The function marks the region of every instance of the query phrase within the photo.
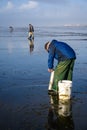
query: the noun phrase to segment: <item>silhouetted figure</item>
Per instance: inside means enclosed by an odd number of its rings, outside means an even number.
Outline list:
[[[30,40],[34,39],[34,29],[33,25],[29,24],[29,34],[28,39]]]
[[[11,26],[9,28],[11,33],[12,31],[13,33],[13,27]]]

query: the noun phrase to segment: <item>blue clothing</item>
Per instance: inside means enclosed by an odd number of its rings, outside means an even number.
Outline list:
[[[66,43],[55,40],[52,40],[51,44],[50,42],[48,53],[49,53],[48,62],[48,68],[51,69],[55,66],[53,66],[54,62],[54,59],[58,60],[58,63],[62,61],[68,60],[71,59],[76,59],[76,55],[73,49],[67,44]]]

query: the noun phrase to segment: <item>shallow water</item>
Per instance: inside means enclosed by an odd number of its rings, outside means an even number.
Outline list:
[[[0,27],[0,130],[46,130],[50,127],[55,129],[61,129],[83,130],[87,130],[87,111],[86,113],[87,105],[87,57],[86,59],[87,51],[87,27],[35,27],[35,38],[32,44],[27,38],[28,36],[28,30],[26,27],[22,28],[14,28],[13,32],[9,32],[9,28],[4,27]],[[67,103],[62,103],[54,97],[49,96],[47,92],[49,81],[50,75],[47,71],[47,62],[48,54],[45,52],[44,47],[45,42],[53,40],[51,39],[55,39],[67,42],[71,46],[75,49],[77,57],[75,64],[73,75],[72,99],[73,100]],[[52,113],[55,116],[52,119]],[[66,123],[69,122],[70,126]],[[61,128],[62,125],[65,128]],[[50,126],[50,121],[52,125]],[[67,115],[68,112],[68,117]]]

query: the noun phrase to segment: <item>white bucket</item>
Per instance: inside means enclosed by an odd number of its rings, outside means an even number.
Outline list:
[[[58,82],[59,95],[59,99],[63,99],[64,100],[72,98],[71,97],[71,93],[72,81],[68,80],[63,80]]]

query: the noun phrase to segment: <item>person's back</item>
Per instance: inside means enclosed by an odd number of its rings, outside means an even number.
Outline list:
[[[49,47],[49,51],[50,55],[52,52],[54,56],[54,58],[55,58],[59,61],[63,61],[69,59],[76,59],[76,55],[74,50],[67,44],[66,43],[55,40],[52,40],[52,41]],[[54,51],[56,53],[53,53]]]
[[[29,32],[34,32],[34,28],[33,25],[29,24]]]

